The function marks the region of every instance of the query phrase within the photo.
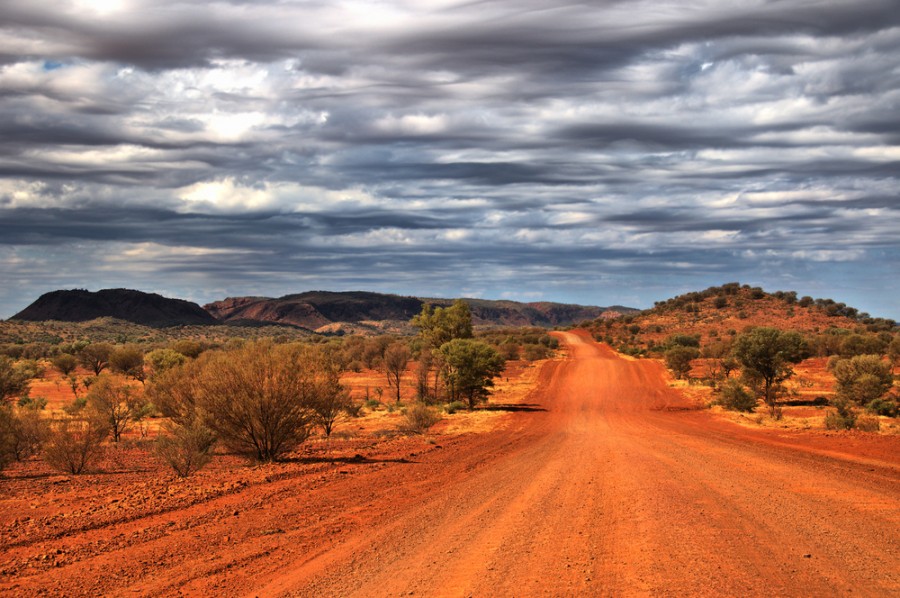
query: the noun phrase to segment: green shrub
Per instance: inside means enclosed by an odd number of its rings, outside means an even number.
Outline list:
[[[423,403],[416,403],[407,409],[403,416],[403,420],[400,426],[400,430],[405,433],[412,434],[424,434],[435,424],[442,419],[441,415],[434,409]]]
[[[211,430],[198,421],[194,421],[187,425],[172,425],[167,428],[168,435],[162,435],[158,438],[156,446],[156,455],[165,463],[180,477],[187,477],[207,465],[211,458],[211,454],[216,440],[215,436]]]
[[[757,405],[757,398],[745,388],[741,382],[735,379],[730,379],[719,389],[719,399],[716,401],[726,409],[735,411],[748,412],[753,412]]]
[[[897,417],[900,412],[900,406],[893,400],[886,398],[881,398],[873,400],[866,405],[867,410],[874,414],[891,417]]]

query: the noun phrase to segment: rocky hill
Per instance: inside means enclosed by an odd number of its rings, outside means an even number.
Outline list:
[[[125,289],[108,289],[95,292],[80,290],[59,290],[44,294],[33,303],[15,315],[10,319],[24,321],[47,321],[84,322],[101,318],[114,318],[151,327],[163,327],[187,325],[203,325],[218,324],[217,320],[197,304],[184,300],[167,298],[157,294]]]
[[[63,290],[47,293],[13,317],[11,321],[34,322],[50,321],[71,322],[85,322],[102,318],[110,318],[156,328],[176,326],[226,324],[233,326],[254,327],[278,325],[325,333],[396,333],[413,332],[408,321],[419,312],[425,302],[440,306],[451,306],[453,299],[428,299],[360,291],[343,292],[313,291],[276,298],[260,297],[232,297],[202,306],[186,301],[128,289],[109,289],[95,292],[84,290]],[[618,306],[610,308],[544,302],[528,303],[474,299],[465,299],[473,313],[473,324],[484,326],[539,326],[546,327],[575,324],[596,319],[606,313],[621,314],[636,313],[634,309]]]
[[[871,332],[894,331],[895,321],[870,316],[844,304],[828,299],[814,299],[810,297],[798,297],[794,291],[768,293],[758,287],[729,283],[724,285],[682,295],[658,303],[651,309],[614,320],[598,319],[589,327],[597,337],[606,340],[616,346],[647,350],[662,346],[674,335],[689,335],[698,337],[701,344],[726,340],[750,327],[767,326],[796,331],[812,336],[838,331]]]
[[[287,324],[324,332],[342,330],[358,332],[361,326],[387,330],[403,329],[412,317],[420,312],[425,302],[444,307],[453,303],[451,299],[420,298],[358,291],[350,292],[312,291],[278,298],[246,297],[230,298],[203,306],[214,316],[222,321],[237,324],[250,324],[258,322]],[[611,308],[562,304],[549,302],[529,303],[475,299],[464,299],[469,304],[475,325],[534,326],[567,325],[597,318]],[[614,310],[624,313],[632,313],[637,310],[618,306]]]

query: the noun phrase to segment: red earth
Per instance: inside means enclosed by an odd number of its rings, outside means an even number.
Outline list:
[[[225,471],[227,458],[187,481],[133,474],[135,464],[121,464],[126,484],[83,477],[36,475],[0,481],[0,592],[10,595],[121,596],[261,596],[800,595],[899,595],[900,591],[900,437],[749,429],[711,416],[668,385],[659,362],[623,359],[582,332],[558,333],[568,357],[544,363],[531,394],[492,431],[430,438],[340,439],[326,449],[312,448],[288,463]]]

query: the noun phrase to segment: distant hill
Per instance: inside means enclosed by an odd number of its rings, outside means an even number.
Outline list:
[[[107,289],[95,292],[84,290],[60,290],[47,293],[10,319],[24,321],[45,321],[84,322],[100,318],[114,318],[150,327],[162,327],[186,325],[205,325],[218,324],[217,320],[197,304],[185,300],[166,298],[161,295],[126,289]]]
[[[312,291],[278,298],[250,297],[230,298],[205,305],[206,310],[221,321],[237,324],[260,322],[286,324],[324,332],[359,332],[361,327],[398,331],[408,326],[409,319],[420,312],[424,303],[440,306],[452,305],[452,299],[410,297],[361,291],[343,292]],[[530,303],[476,299],[465,299],[473,313],[473,322],[477,325],[544,326],[568,325],[597,318],[610,308],[552,303],[548,302]],[[614,310],[624,313],[635,313],[634,309],[617,306]]]
[[[231,326],[254,327],[278,325],[325,333],[399,333],[412,332],[409,320],[421,311],[423,304],[430,303],[439,306],[450,306],[454,300],[438,298],[429,299],[361,291],[339,292],[313,291],[276,298],[260,297],[233,297],[211,303],[203,307],[191,302],[128,289],[108,289],[95,292],[84,290],[63,290],[46,293],[10,320],[38,322],[46,321],[83,322],[104,318],[110,318],[156,328],[176,326],[226,324]],[[548,327],[592,321],[606,313],[607,317],[638,312],[631,308],[618,306],[611,308],[545,302],[525,303],[476,299],[465,299],[472,311],[474,324],[484,326],[535,326]]]
[[[661,345],[673,335],[697,335],[702,344],[718,340],[726,340],[750,327],[769,326],[813,335],[823,333],[831,329],[881,331],[894,330],[895,321],[870,316],[844,304],[828,299],[814,299],[810,297],[798,297],[794,291],[768,293],[758,287],[729,283],[724,285],[682,295],[656,303],[653,308],[615,320],[598,319],[589,327],[596,335],[609,341],[615,345],[650,350]]]

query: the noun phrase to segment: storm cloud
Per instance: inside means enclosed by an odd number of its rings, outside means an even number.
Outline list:
[[[132,287],[205,302],[229,295],[280,295],[315,288],[376,290],[406,294],[554,300],[644,307],[675,294],[733,280],[844,301],[876,315],[900,318],[900,200],[900,12],[890,0],[620,1],[577,3],[535,1],[229,2],[114,0],[6,0],[0,15],[0,312],[8,318],[46,290],[77,287]]]

